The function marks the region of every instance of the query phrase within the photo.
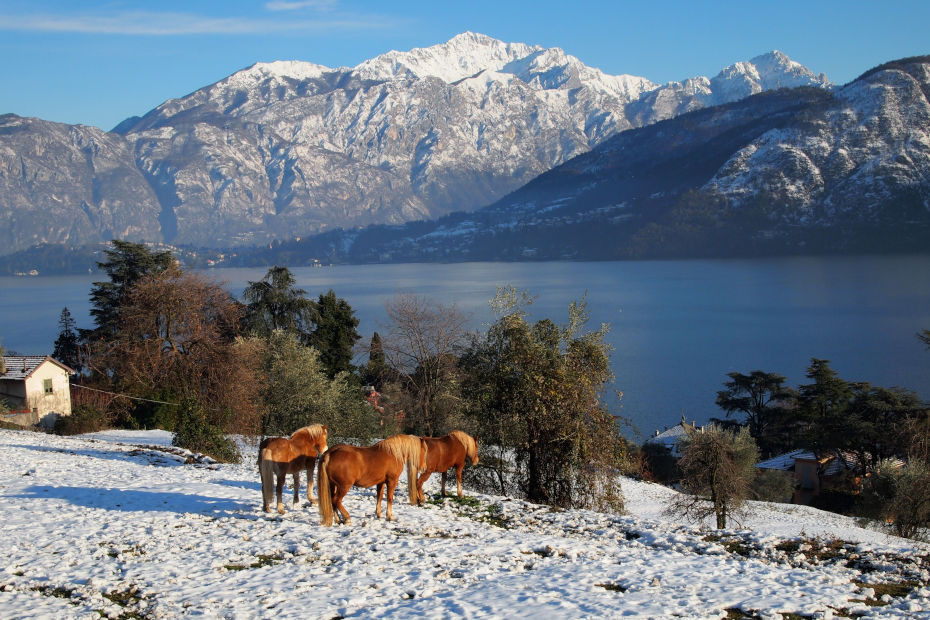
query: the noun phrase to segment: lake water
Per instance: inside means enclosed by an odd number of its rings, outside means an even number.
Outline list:
[[[488,303],[498,285],[512,285],[538,296],[530,317],[566,321],[568,303],[587,293],[592,328],[609,322],[615,384],[609,396],[611,410],[629,419],[643,436],[678,422],[682,416],[700,423],[721,414],[713,402],[728,372],[760,369],[785,375],[792,386],[807,382],[804,372],[812,357],[828,359],[843,379],[910,388],[926,400],[930,395],[930,353],[914,335],[921,329],[930,329],[930,255],[684,261],[419,264],[346,266],[292,269],[298,283],[312,298],[331,289],[349,302],[359,319],[363,343],[385,324],[384,302],[399,292],[413,292],[453,305],[472,315],[472,328],[481,329],[493,318]],[[61,309],[67,305],[80,327],[90,327],[88,296],[91,284],[101,275],[0,279],[0,345],[23,354],[51,353]],[[216,269],[208,273],[239,297],[247,282],[262,279],[267,269]],[[617,390],[624,392],[621,402],[611,396]]]

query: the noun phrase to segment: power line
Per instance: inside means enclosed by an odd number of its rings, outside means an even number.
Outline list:
[[[72,384],[72,387],[76,387],[96,392],[138,401],[175,406],[180,406],[180,404],[169,402],[130,396],[128,395],[102,390],[78,384]]]

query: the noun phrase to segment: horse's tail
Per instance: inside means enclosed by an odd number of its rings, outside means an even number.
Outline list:
[[[271,450],[266,448],[259,451],[258,461],[261,483],[263,502],[263,508],[268,511],[274,495],[274,463]]]
[[[332,492],[327,469],[330,458],[330,454],[328,450],[322,457],[319,462],[317,475],[318,495],[318,509],[321,516],[321,525],[326,526],[332,526],[333,522],[333,513]]]
[[[419,501],[419,495],[417,485],[417,479],[422,467],[426,460],[426,455],[427,445],[425,439],[420,437],[415,449],[412,449],[408,455],[407,462],[407,477],[409,501],[411,505],[418,505]]]

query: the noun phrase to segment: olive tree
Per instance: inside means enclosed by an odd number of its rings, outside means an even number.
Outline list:
[[[710,425],[702,429],[689,428],[680,448],[682,455],[679,464],[682,476],[680,484],[684,492],[673,497],[668,508],[669,514],[680,514],[698,522],[709,516],[715,516],[717,529],[727,528],[728,518],[739,514],[750,494],[759,452],[753,439],[747,428],[730,430]]]
[[[492,305],[500,315],[484,337],[476,338],[463,358],[465,373],[465,395],[483,445],[497,448],[498,480],[503,488],[507,483],[507,468],[512,466],[516,484],[529,500],[554,506],[622,509],[622,497],[617,476],[622,464],[625,446],[614,419],[607,411],[602,399],[607,384],[612,378],[609,361],[610,346],[605,341],[608,325],[594,331],[585,329],[588,317],[584,300],[570,304],[568,324],[560,326],[548,319],[529,323],[515,289],[500,289]]]
[[[871,475],[866,478],[861,491],[860,504],[863,514],[889,524],[896,535],[908,538],[925,539],[930,528],[930,468],[924,460],[912,459],[903,465],[900,461],[888,460],[882,461]]]
[[[332,380],[328,377],[319,353],[315,348],[302,345],[295,334],[276,329],[265,339],[250,339],[261,362],[262,382],[262,400],[266,409],[262,421],[262,435],[288,435],[299,428],[314,423],[325,424],[341,437],[364,441],[381,431],[379,416],[372,406],[364,401],[361,392],[346,372],[338,373]]]

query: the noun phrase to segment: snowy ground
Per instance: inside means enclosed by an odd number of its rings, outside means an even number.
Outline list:
[[[345,502],[354,519],[351,526],[320,527],[317,511],[305,502],[282,517],[263,514],[253,450],[242,465],[186,464],[184,456],[161,450],[170,445],[170,433],[110,431],[74,439],[27,432],[0,431],[0,520],[6,533],[0,544],[0,618],[199,617],[204,618],[467,617],[599,618],[604,617],[704,618],[752,616],[778,618],[789,612],[819,619],[833,615],[930,618],[930,548],[860,528],[847,518],[803,507],[759,503],[741,529],[723,532],[672,520],[662,514],[670,489],[624,479],[628,515],[611,515],[582,511],[556,511],[510,499],[469,493],[471,502],[444,501],[417,508],[404,503],[404,485],[398,488],[394,523],[373,519],[373,490],[353,489]],[[438,492],[438,476],[432,476],[426,490]]]

